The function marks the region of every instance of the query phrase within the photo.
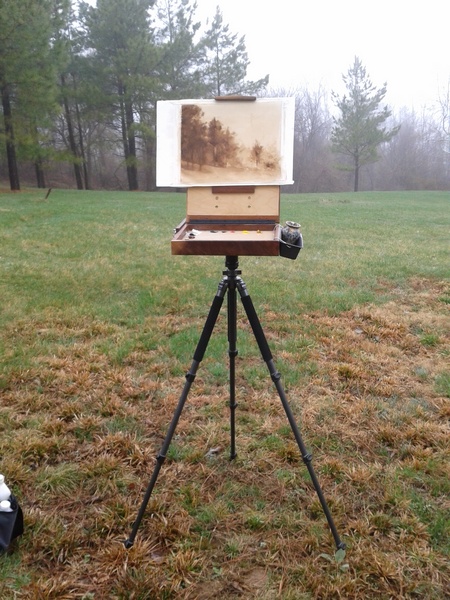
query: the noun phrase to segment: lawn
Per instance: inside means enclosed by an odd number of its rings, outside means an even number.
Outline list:
[[[184,379],[224,268],[223,257],[171,256],[172,229],[185,217],[185,194],[80,192],[54,189],[46,199],[44,190],[0,194],[0,470],[22,505],[26,532],[0,559],[0,598],[5,599],[168,599],[249,598],[285,600],[395,598],[442,599],[450,595],[449,407],[450,403],[450,193],[420,192],[283,195],[281,204],[282,218],[301,222],[305,246],[295,262],[279,257],[241,257],[239,266],[266,335],[289,400],[346,551],[337,553],[328,525],[242,307],[238,303],[236,460],[230,462],[227,316],[223,307],[132,549],[122,543],[128,537],[184,383]]]

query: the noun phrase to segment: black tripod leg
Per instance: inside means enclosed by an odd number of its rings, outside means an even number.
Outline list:
[[[224,279],[219,285],[217,293],[213,301],[199,341],[195,351],[192,363],[190,369],[186,375],[186,381],[164,441],[160,451],[156,458],[156,464],[137,516],[132,528],[130,536],[124,543],[126,548],[132,548],[136,535],[145,512],[162,466],[165,460],[172,439],[185,403],[192,384],[195,379],[199,365],[203,358],[223,302],[224,295],[228,286],[227,281]]]
[[[307,450],[290,407],[280,380],[281,376],[274,365],[273,358],[260,322],[250,296],[243,281],[240,278],[237,283],[243,305],[259,347],[263,359],[266,363],[273,381],[275,385],[301,454],[303,460],[307,468],[320,502],[336,544],[337,549],[344,549],[345,545],[341,540],[335,525],[312,464],[312,456]]]
[[[237,317],[236,294],[236,286],[234,281],[231,279],[228,291],[228,303],[227,307],[228,327],[228,335],[229,373],[229,392],[230,396],[229,400],[230,414],[230,460],[236,459],[235,426],[236,397],[235,388],[235,360],[238,353],[236,346],[237,334]]]

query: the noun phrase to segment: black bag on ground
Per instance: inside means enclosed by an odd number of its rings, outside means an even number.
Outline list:
[[[23,534],[23,513],[15,497],[11,495],[9,500],[11,504],[12,512],[6,512],[0,511],[0,554],[6,551],[13,540]]]

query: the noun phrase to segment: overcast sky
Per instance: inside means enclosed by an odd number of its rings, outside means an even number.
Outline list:
[[[342,76],[353,63],[355,55],[361,59],[374,85],[379,88],[386,81],[388,92],[385,99],[394,110],[404,107],[419,109],[436,101],[450,79],[450,5],[448,0],[379,0],[372,2],[364,0],[276,0],[272,2],[260,0],[198,0],[197,18],[204,23],[215,14],[215,7],[219,5],[226,23],[230,25],[230,32],[245,36],[246,47],[251,64],[248,71],[248,79],[256,79],[270,74],[270,87],[277,88],[307,87],[313,92],[320,84],[328,91],[334,90],[341,95],[344,90]]]

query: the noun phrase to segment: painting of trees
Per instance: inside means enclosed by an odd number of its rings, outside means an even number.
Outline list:
[[[257,167],[260,164],[262,153],[264,149],[262,145],[257,141],[256,140],[251,150],[251,155]]]
[[[200,169],[204,162],[207,139],[207,126],[202,120],[203,112],[199,106],[189,104],[183,106],[182,111],[181,140],[181,161],[185,164],[186,168],[194,168],[196,164]]]
[[[238,147],[234,139],[234,134],[215,117],[208,121],[204,119],[204,113],[198,105],[187,104],[182,106],[181,147],[181,158],[184,168],[194,170],[200,170],[205,166],[224,167],[235,162]]]
[[[223,129],[222,125],[219,120],[214,117],[208,124],[208,142],[211,148],[212,154],[212,162],[214,166],[218,166],[221,164],[220,157],[221,151],[220,153],[222,134],[223,136]]]
[[[178,178],[178,185],[275,184],[274,181],[286,181],[291,178],[289,151],[293,132],[287,124],[291,121],[286,115],[293,113],[294,104],[290,98],[254,99],[248,100],[232,97],[222,101],[217,100],[179,101],[163,101],[158,105],[161,110],[158,118],[161,125],[159,131],[163,132],[158,138],[159,154],[165,157],[157,163],[174,163],[179,153],[182,161],[177,174],[176,165],[170,172],[172,181]],[[167,182],[158,185],[170,185],[164,176],[158,180]],[[176,145],[181,137],[181,153]],[[181,132],[176,128],[181,120]],[[258,139],[254,138],[258,131]]]

